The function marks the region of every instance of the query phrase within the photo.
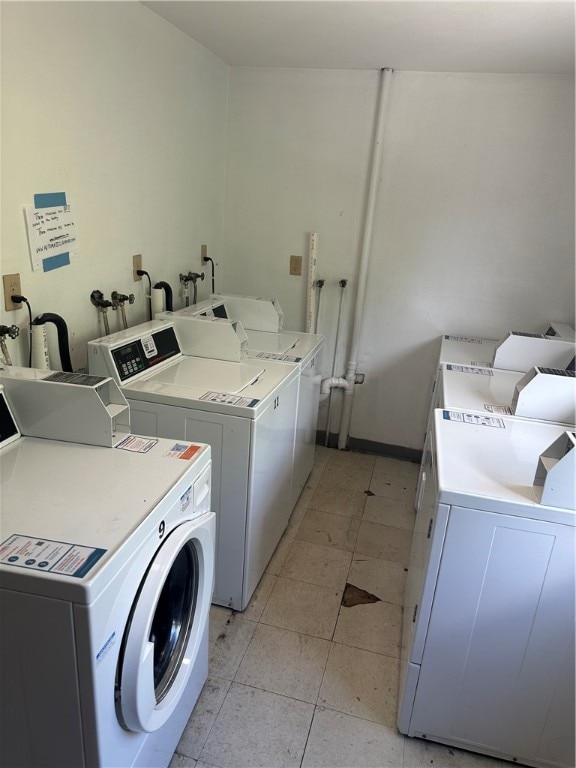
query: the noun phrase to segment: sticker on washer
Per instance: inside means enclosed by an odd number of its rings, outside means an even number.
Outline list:
[[[175,443],[164,455],[165,457],[189,460],[202,448],[198,445],[191,445],[187,443]]]
[[[257,399],[252,399],[234,395],[209,391],[200,396],[200,400],[225,404],[235,405],[243,407],[253,407],[260,401]]]
[[[458,341],[478,344],[482,344],[484,340],[480,338],[475,338],[471,337],[461,336],[445,335],[444,338],[445,340]]]
[[[153,357],[157,354],[157,348],[154,339],[152,335],[141,338],[142,347],[147,359]]]
[[[493,366],[492,362],[488,361],[471,361],[471,366],[473,367],[486,368],[492,368]]]
[[[467,373],[471,373],[481,375],[492,376],[494,375],[493,370],[485,368],[473,366],[447,364],[447,370],[455,372]]]
[[[88,573],[107,550],[51,540],[35,538],[28,536],[13,534],[0,545],[0,563],[17,567],[54,573],[78,578],[82,578]]]
[[[146,453],[158,443],[158,439],[151,439],[133,435],[129,435],[120,443],[116,447],[123,450],[132,451],[130,452]]]
[[[193,499],[193,493],[192,486],[189,486],[180,498],[180,509],[183,513],[190,505]]]
[[[105,657],[115,644],[116,640],[116,634],[114,631],[104,644],[100,650],[96,655],[96,663],[99,664],[102,662]]]
[[[503,420],[496,417],[484,416],[480,414],[473,414],[443,410],[443,419],[446,420],[456,421],[468,424],[485,426],[501,428],[505,428],[505,424]]]
[[[279,353],[265,352],[261,352],[256,355],[257,358],[271,360],[279,361],[290,362],[294,363],[301,362],[302,358]]]
[[[511,406],[499,405],[484,404],[484,408],[488,411],[493,413],[497,413],[505,415],[511,415],[513,414]]]

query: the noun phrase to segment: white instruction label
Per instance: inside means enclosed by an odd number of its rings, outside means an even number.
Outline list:
[[[485,368],[473,366],[447,364],[447,370],[456,372],[465,373],[471,373],[481,375],[492,376],[494,375],[493,370]]]
[[[485,410],[493,413],[497,413],[505,415],[512,415],[512,410],[510,406],[485,404],[484,405]]]
[[[145,354],[147,358],[155,357],[157,353],[157,348],[153,336],[150,335],[141,339],[142,346]]]
[[[158,443],[158,439],[153,439],[130,435],[115,447],[117,448],[133,452],[144,453],[148,452],[152,447]]]
[[[471,343],[482,344],[484,340],[482,339],[470,337],[462,336],[445,335],[444,338],[446,340]]]
[[[280,353],[265,352],[261,352],[256,355],[256,357],[263,359],[281,361],[294,363],[301,362],[302,358]]]
[[[61,574],[82,579],[105,553],[105,549],[96,548],[14,534],[4,541],[0,546],[0,563],[12,566]]]
[[[235,405],[245,407],[253,407],[260,401],[257,399],[245,398],[245,397],[234,395],[209,391],[203,394],[199,399],[205,401]]]
[[[473,414],[451,411],[443,411],[443,419],[460,422],[468,424],[485,426],[501,428],[505,428],[505,424],[503,420],[496,417],[484,416],[480,414]]]
[[[491,368],[493,367],[492,362],[488,361],[476,361],[472,360],[470,364],[474,367],[485,368]]]

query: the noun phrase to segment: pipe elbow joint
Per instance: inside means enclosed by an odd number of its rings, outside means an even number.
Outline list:
[[[321,395],[328,395],[333,388],[340,388],[346,391],[350,388],[350,384],[345,378],[337,377],[329,377],[321,381]]]

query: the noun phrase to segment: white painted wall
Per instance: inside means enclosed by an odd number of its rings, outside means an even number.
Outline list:
[[[109,297],[112,290],[137,296],[135,305],[126,308],[130,324],[147,319],[146,281],[132,282],[132,255],[140,253],[153,282],[166,280],[177,296],[179,272],[201,271],[200,244],[208,244],[209,255],[219,259],[222,249],[222,232],[228,75],[228,66],[142,5],[134,2],[2,3],[2,134],[1,273],[21,273],[22,292],[30,301],[34,316],[46,311],[62,314],[70,330],[74,369],[86,365],[86,341],[104,332],[89,296],[97,288]],[[79,253],[70,266],[45,273],[31,270],[22,206],[33,204],[34,193],[65,192],[74,210],[79,236]],[[27,309],[5,313],[2,301],[0,323],[22,325],[23,336],[8,344],[15,364],[27,363]],[[112,331],[120,327],[120,318],[109,312]],[[201,298],[210,287],[205,281],[199,288]],[[53,342],[53,325],[47,326]]]
[[[225,64],[139,3],[2,3],[2,8],[2,274],[19,272],[34,313],[61,313],[70,327],[74,368],[85,365],[85,342],[103,332],[89,297],[92,290],[134,292],[137,304],[127,309],[131,325],[146,318],[146,281],[132,283],[132,255],[140,252],[153,281],[167,280],[177,293],[179,272],[207,271],[199,259],[203,242],[217,263],[217,289],[277,296],[285,311],[287,329],[304,327],[307,233],[318,232],[319,276],[326,280],[319,322],[328,339],[323,374],[331,373],[340,279],[348,280],[336,373],[342,376],[347,358],[379,74],[368,71],[232,69]],[[420,449],[438,335],[444,332],[499,336],[510,328],[536,330],[549,319],[574,323],[574,83],[569,77],[395,73],[387,130],[359,363],[367,378],[355,397],[351,433],[354,438]],[[70,266],[47,273],[31,271],[22,210],[38,192],[64,191],[74,208],[79,234],[79,254]],[[15,364],[27,362],[26,334],[9,345]],[[27,326],[26,309],[8,313],[0,308],[0,323]],[[304,276],[288,276],[291,254],[304,256]],[[340,397],[336,395],[332,432],[337,430]],[[200,285],[200,299],[209,291],[207,282]],[[112,329],[121,324],[113,314]]]
[[[356,390],[350,435],[361,440],[420,449],[439,337],[443,332],[500,338],[508,329],[540,331],[548,319],[574,323],[574,80],[568,77],[544,76],[444,74],[395,72],[387,125],[359,361],[367,381]],[[345,332],[338,351],[336,375],[343,375],[347,355],[377,84],[376,72],[235,69],[231,70],[224,255],[220,289],[276,296],[284,308],[287,328],[302,329],[305,309],[305,278],[288,276],[290,254],[306,255],[307,232],[319,232],[319,276],[327,279],[319,328],[329,339],[323,374],[330,373],[338,302],[338,278],[349,278]],[[339,403],[330,430],[338,431]]]

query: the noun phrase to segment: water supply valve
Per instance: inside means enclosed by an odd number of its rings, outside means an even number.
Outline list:
[[[8,326],[4,325],[0,325],[0,351],[2,354],[3,360],[6,365],[11,366],[12,364],[11,358],[6,344],[5,337],[7,336],[12,339],[15,339],[19,334],[19,327],[15,325]]]
[[[135,301],[135,295],[133,294],[128,295],[122,294],[117,291],[112,291],[111,296],[112,301],[111,303],[112,309],[116,310],[117,308],[122,306],[127,301],[131,306]]]
[[[14,325],[8,326],[4,325],[0,325],[0,336],[3,337],[7,336],[12,339],[14,339],[18,337],[20,330],[18,326]]]
[[[134,294],[127,295],[119,293],[118,291],[113,291],[111,295],[112,303],[112,309],[116,310],[120,308],[122,319],[124,329],[127,329],[128,325],[125,310],[125,302],[128,302],[129,304],[133,304],[135,300]]]

